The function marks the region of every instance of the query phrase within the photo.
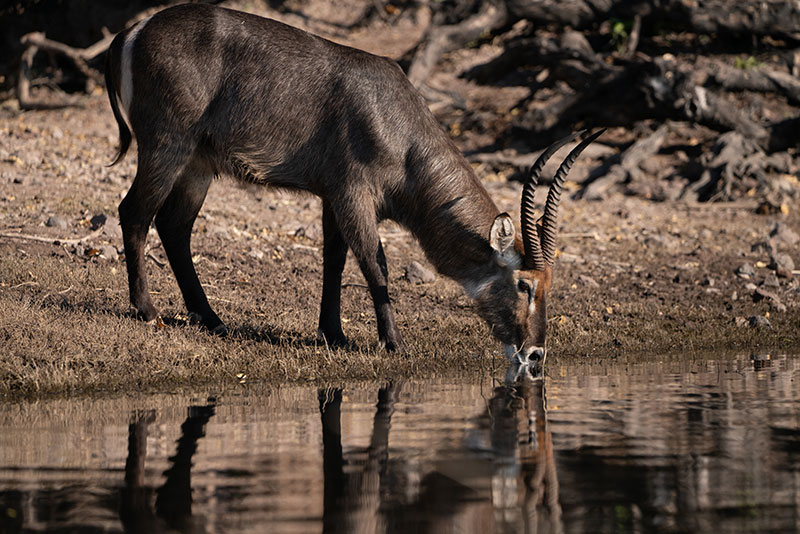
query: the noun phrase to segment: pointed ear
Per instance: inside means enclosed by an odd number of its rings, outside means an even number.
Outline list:
[[[503,254],[513,245],[515,236],[515,229],[510,215],[506,213],[502,213],[496,217],[491,227],[489,239],[491,247],[499,254]]]

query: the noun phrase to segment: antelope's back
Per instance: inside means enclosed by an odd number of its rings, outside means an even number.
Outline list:
[[[121,54],[123,86],[125,77],[125,53],[129,54],[133,95],[126,111],[140,146],[176,133],[193,138],[210,156],[218,170],[249,180],[327,193],[328,181],[345,173],[387,168],[386,179],[400,179],[388,170],[403,167],[403,159],[416,138],[442,134],[423,101],[394,61],[322,39],[277,21],[208,5],[183,5],[164,10],[127,32]]]

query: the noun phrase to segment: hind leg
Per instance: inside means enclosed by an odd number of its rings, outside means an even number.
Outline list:
[[[347,340],[342,330],[340,304],[342,273],[345,265],[348,247],[340,231],[331,206],[323,200],[323,233],[324,237],[323,250],[323,283],[318,332],[330,345],[345,345]]]
[[[123,238],[131,304],[137,309],[137,316],[147,321],[156,319],[157,311],[152,302],[148,288],[144,249],[148,231],[156,213],[169,194],[177,178],[181,174],[187,158],[179,155],[191,153],[191,150],[180,150],[178,146],[172,151],[163,146],[158,148],[140,145],[138,169],[133,184],[118,208]]]
[[[192,162],[184,171],[178,179],[155,217],[156,228],[181,291],[189,314],[198,319],[203,325],[214,333],[223,334],[228,330],[210,306],[195,269],[191,256],[190,244],[192,227],[204,201],[214,174],[197,162]]]

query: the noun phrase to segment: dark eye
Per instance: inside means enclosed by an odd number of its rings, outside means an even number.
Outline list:
[[[530,293],[531,287],[530,285],[527,281],[519,279],[517,284],[519,292],[525,292]]]

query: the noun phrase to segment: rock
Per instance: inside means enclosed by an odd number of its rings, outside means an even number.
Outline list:
[[[251,249],[246,255],[254,258],[258,260],[263,260],[265,256],[264,252],[258,249]]]
[[[778,299],[778,296],[774,293],[762,288],[756,288],[753,294],[753,301],[758,302],[764,299]]]
[[[577,279],[578,283],[584,286],[592,288],[599,288],[600,286],[598,282],[591,277],[587,275],[579,275]]]
[[[428,283],[432,282],[436,280],[436,275],[430,270],[423,266],[419,262],[413,261],[405,267],[405,272],[404,277],[410,282],[415,284]]]
[[[100,247],[100,257],[109,260],[116,261],[118,258],[118,253],[116,247],[109,245],[104,245]]]
[[[757,287],[754,283],[750,282],[746,283],[748,284],[745,284],[744,288],[749,291],[754,291],[758,288]]]
[[[748,325],[749,321],[744,317],[739,316],[734,318],[734,325],[738,327],[743,327]]]
[[[217,224],[209,224],[207,227],[207,233],[212,236],[224,239],[229,239],[230,235],[228,229],[221,225]]]
[[[111,238],[122,240],[122,232],[120,224],[118,218],[112,216],[108,216],[103,227],[103,234]]]
[[[735,291],[731,294],[730,300],[731,298],[731,301],[737,301],[738,299],[738,293],[739,292]]]
[[[766,290],[762,288],[757,288],[753,295],[753,301],[756,302],[767,299],[771,307],[775,310],[779,312],[786,312],[786,306],[781,302],[779,298],[776,294]]]
[[[50,216],[46,221],[45,225],[49,227],[54,227],[62,229],[65,229],[69,226],[66,220],[60,217],[56,216]]]
[[[778,277],[787,278],[791,278],[795,265],[790,255],[783,253],[773,253],[770,258],[770,263],[768,267],[775,270]]]
[[[800,240],[800,236],[786,224],[782,222],[777,222],[770,233],[770,237],[780,244],[785,245],[790,247],[796,245]]]
[[[748,320],[750,326],[754,328],[765,327],[771,327],[771,323],[766,317],[762,316],[751,316]]]
[[[743,278],[748,279],[752,278],[755,274],[755,270],[752,264],[748,263],[744,263],[737,268],[735,272],[737,275]]]
[[[710,277],[705,277],[701,283],[704,286],[713,287],[715,284],[715,279],[714,279]]]
[[[585,259],[583,257],[573,254],[566,253],[562,252],[558,257],[559,261],[568,264],[581,264],[585,263]]]
[[[780,283],[778,280],[777,276],[773,274],[769,274],[763,281],[761,285],[765,287],[769,287],[774,288],[780,287]]]
[[[91,226],[91,230],[96,230],[105,225],[108,217],[104,214],[98,214],[93,216],[90,220]]]

